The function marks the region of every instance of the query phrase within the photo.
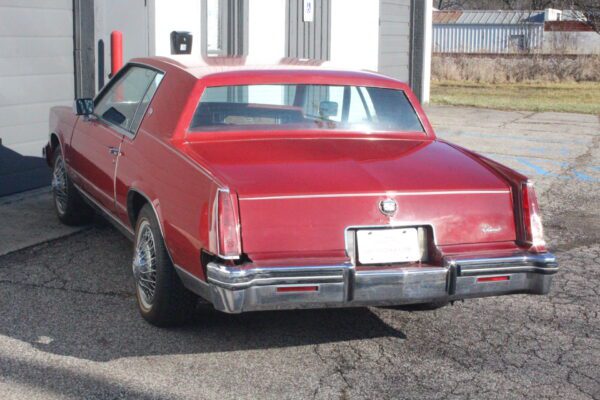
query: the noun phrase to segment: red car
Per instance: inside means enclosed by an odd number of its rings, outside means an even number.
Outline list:
[[[521,293],[546,294],[558,267],[554,256],[546,250],[535,191],[526,177],[487,158],[437,138],[415,96],[406,84],[374,73],[331,70],[288,60],[277,65],[244,65],[244,59],[214,58],[192,66],[165,58],[143,58],[128,63],[94,99],[77,99],[75,112],[66,107],[53,107],[50,116],[50,140],[43,151],[54,172],[52,181],[57,217],[67,225],[88,222],[92,207],[99,210],[133,241],[133,271],[141,315],[153,324],[166,325],[183,320],[192,310],[200,296],[218,310],[230,313],[295,308],[406,305],[436,307],[458,299]]]

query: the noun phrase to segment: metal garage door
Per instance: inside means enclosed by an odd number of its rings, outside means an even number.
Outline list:
[[[47,140],[48,130],[48,113],[50,107],[58,104],[71,105],[74,96],[73,21],[72,0],[0,0],[0,196],[49,184],[49,171],[41,157],[41,149]]]

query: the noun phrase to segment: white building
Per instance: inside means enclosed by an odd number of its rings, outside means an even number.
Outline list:
[[[408,82],[424,103],[429,97],[431,22],[431,2],[423,0],[0,0],[0,196],[49,184],[49,172],[39,155],[48,135],[48,111],[52,105],[71,104],[74,97],[92,97],[110,77],[110,35],[113,30],[122,31],[124,40],[124,61],[141,56],[156,55],[178,57],[171,39],[173,31],[190,33],[192,38],[191,51],[192,56],[236,55],[275,60],[286,57],[327,60],[343,68],[375,70]]]

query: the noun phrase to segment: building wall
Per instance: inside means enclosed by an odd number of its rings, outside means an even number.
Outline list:
[[[374,71],[378,71],[379,45],[379,0],[331,0],[331,51],[330,60],[333,64],[352,69],[366,69]]]
[[[523,35],[527,47],[532,50],[541,50],[544,31],[543,24],[503,25],[484,25],[452,24],[433,24],[433,53],[507,53],[518,52],[518,49],[511,47],[510,42],[511,35]]]
[[[111,31],[118,30],[123,33],[123,54],[124,62],[137,57],[144,57],[150,55],[150,45],[149,24],[150,12],[151,6],[143,0],[128,0],[127,8],[122,6],[122,0],[103,0],[99,1],[94,1],[94,31],[96,51],[96,76],[102,71],[98,67],[99,58],[98,54],[99,40],[104,41],[104,82],[108,82],[111,71]],[[97,84],[95,89],[99,89]]]
[[[74,93],[74,72],[72,0],[0,0],[0,196],[50,184],[49,170],[41,156],[42,147],[48,140],[48,118],[50,107],[57,105],[72,105]]]
[[[379,72],[392,76],[407,82],[409,81],[411,34],[411,0],[381,0],[380,3],[379,15],[380,13],[378,68]]]
[[[543,48],[543,52],[550,54],[556,53],[561,54],[576,54],[580,55],[591,54],[600,54],[600,34],[593,31],[589,32],[576,32],[562,31],[560,32],[544,31]]]
[[[23,155],[30,156],[40,156],[42,147],[47,138],[49,108],[58,104],[72,105],[74,90],[74,78],[72,0],[0,0],[0,136],[3,145]]]
[[[248,53],[250,57],[255,58],[276,60],[285,57],[285,48],[286,28],[285,24],[286,0],[249,0],[249,33],[248,41],[249,49]],[[265,22],[268,17],[268,23]]]
[[[151,55],[176,57],[171,55],[171,43],[170,35],[173,30],[191,32],[193,36],[192,51],[192,56],[201,57],[201,0],[149,0],[150,9],[149,36],[150,43],[149,47]]]

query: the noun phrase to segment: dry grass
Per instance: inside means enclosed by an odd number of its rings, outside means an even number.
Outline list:
[[[579,56],[574,58],[557,55],[553,57],[545,57],[533,55],[527,55],[520,57],[475,57],[466,55],[462,56],[448,56],[434,55],[432,59],[432,81],[464,81],[480,83],[534,82],[576,82],[591,81],[600,82],[600,55]]]
[[[584,113],[600,115],[600,82],[562,83],[500,83],[496,84],[452,81],[433,81],[431,91],[431,103],[436,104],[442,104],[468,106],[512,110],[547,111]]]

